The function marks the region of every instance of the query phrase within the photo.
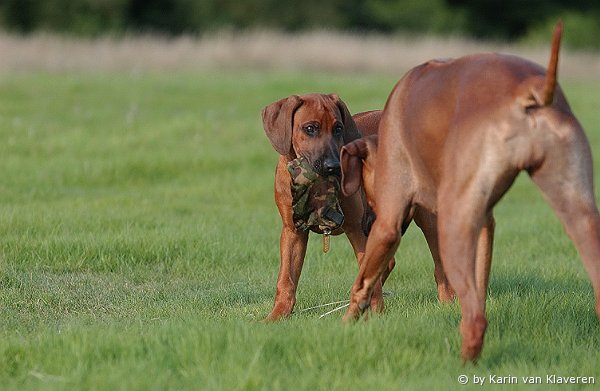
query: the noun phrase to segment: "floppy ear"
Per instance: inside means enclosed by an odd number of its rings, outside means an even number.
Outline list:
[[[291,144],[293,124],[293,117],[296,110],[301,106],[302,102],[299,96],[293,95],[289,97],[282,99],[267,106],[262,111],[262,121],[265,132],[275,150],[282,155],[289,155],[292,146]]]
[[[340,99],[338,95],[334,94],[329,94],[330,98],[334,101],[338,108],[342,117],[342,121],[344,125],[344,132],[343,136],[344,144],[346,144],[354,140],[361,138],[361,134],[358,129],[356,124],[353,119],[345,103]]]
[[[341,184],[342,193],[346,196],[350,196],[359,190],[362,180],[362,171],[363,161],[368,155],[369,151],[366,143],[364,139],[358,139],[343,146],[340,153],[341,169],[342,173]]]

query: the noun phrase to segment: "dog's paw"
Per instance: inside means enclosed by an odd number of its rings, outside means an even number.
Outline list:
[[[273,322],[277,321],[282,320],[289,317],[291,315],[292,311],[293,308],[289,308],[289,306],[275,305],[271,312],[264,320],[264,322]]]
[[[359,319],[363,314],[370,306],[370,303],[367,301],[360,302],[351,302],[351,303],[343,318],[343,323],[350,323],[355,321]]]

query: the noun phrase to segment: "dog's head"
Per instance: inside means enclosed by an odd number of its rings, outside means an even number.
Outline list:
[[[377,154],[377,147],[378,135],[372,135],[352,141],[341,148],[341,169],[342,173],[341,186],[342,193],[347,197],[357,192],[362,185],[366,195],[368,206],[363,216],[362,224],[364,232],[367,236],[375,219],[375,191],[374,187],[375,165]]]
[[[262,114],[263,127],[274,149],[282,155],[305,158],[317,173],[326,176],[340,174],[340,150],[343,145],[356,139],[360,138],[360,134],[345,103],[335,94],[326,95],[320,94],[309,94],[301,96],[294,95],[280,100],[269,105],[263,109]]]

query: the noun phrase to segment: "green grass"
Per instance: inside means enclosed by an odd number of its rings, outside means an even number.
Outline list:
[[[300,311],[313,306],[346,298],[358,270],[346,238],[334,237],[330,254],[322,255],[318,238],[311,240],[299,290],[296,314],[288,320],[274,324],[261,324],[272,304],[278,267],[279,218],[271,194],[276,156],[263,132],[259,112],[266,104],[293,93],[337,92],[354,112],[382,107],[396,78],[378,75],[227,73],[205,73],[110,74],[94,73],[64,74],[0,74],[0,344],[0,385],[3,390],[49,389],[150,390],[177,389],[226,390],[471,389],[458,385],[457,375],[547,376],[594,376],[600,384],[600,327],[593,311],[593,293],[581,262],[554,215],[531,183],[523,176],[496,210],[497,228],[488,310],[489,325],[484,353],[478,365],[460,365],[459,305],[440,305],[436,301],[432,262],[421,234],[412,226],[400,247],[397,267],[385,288],[391,292],[385,314],[346,327],[340,323],[341,312],[319,320],[322,310]],[[595,154],[600,157],[600,85],[579,84],[563,85],[575,111],[586,128]],[[547,389],[547,385],[519,385],[526,390]]]

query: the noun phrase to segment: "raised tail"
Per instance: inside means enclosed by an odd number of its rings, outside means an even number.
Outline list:
[[[549,63],[545,74],[539,74],[529,78],[523,84],[523,94],[521,100],[522,105],[526,110],[548,106],[552,104],[557,85],[557,76],[559,53],[561,37],[563,29],[563,23],[560,19],[555,27],[553,35],[551,51]]]
[[[563,28],[563,24],[562,20],[559,20],[556,25],[553,33],[551,53],[549,62],[546,73],[546,76],[543,88],[539,97],[540,102],[536,102],[541,106],[546,106],[552,103],[557,83],[557,73],[560,44]]]

